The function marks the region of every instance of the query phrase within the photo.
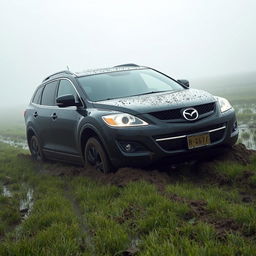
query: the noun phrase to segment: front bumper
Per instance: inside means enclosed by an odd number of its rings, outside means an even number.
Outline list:
[[[104,131],[105,143],[106,143],[110,160],[115,167],[132,166],[146,166],[158,160],[167,158],[175,162],[179,161],[183,162],[197,157],[198,155],[207,154],[208,151],[221,146],[235,143],[238,136],[238,130],[235,126],[236,122],[236,118],[234,110],[232,109],[224,113],[216,113],[210,117],[193,122],[175,123],[158,122],[157,124],[142,127],[120,128],[113,128],[107,127]],[[205,133],[209,133],[211,141],[211,144],[201,147],[192,149],[188,149],[187,136],[204,134]],[[124,147],[125,143],[133,145],[139,145],[138,149],[133,152],[127,152]]]

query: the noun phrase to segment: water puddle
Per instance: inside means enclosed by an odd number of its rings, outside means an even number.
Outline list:
[[[248,149],[252,149],[256,150],[256,104],[238,104],[234,105],[234,109],[235,108],[238,121],[239,125],[239,142],[244,144]]]
[[[256,104],[235,104],[234,107],[236,111],[237,116],[238,115],[243,114],[256,114]]]
[[[251,127],[248,125],[242,124],[244,125],[239,126],[239,130],[240,132],[239,137],[239,141],[244,144],[247,148],[256,150],[256,128]]]
[[[26,198],[22,199],[20,202],[20,212],[22,216],[23,219],[26,219],[30,214],[33,207],[34,202],[33,197],[33,193],[34,193],[33,189],[29,188],[26,194]]]
[[[17,148],[21,148],[27,150],[28,150],[28,146],[26,142],[24,141],[15,141],[10,138],[6,137],[0,136],[0,142],[4,143]]]
[[[27,218],[30,214],[33,207],[34,202],[33,197],[34,192],[33,189],[29,188],[28,189],[26,193],[24,198],[20,200],[19,205],[19,209],[21,216],[23,220]],[[12,193],[6,185],[3,185],[3,187],[2,192],[3,196],[11,198],[13,195]]]
[[[11,191],[9,190],[7,186],[3,186],[3,193],[2,191],[3,195],[3,196],[7,197],[11,197],[12,195]]]

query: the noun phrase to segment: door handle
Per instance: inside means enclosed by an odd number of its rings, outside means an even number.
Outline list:
[[[57,119],[57,114],[55,113],[54,112],[51,116],[52,119],[55,120]]]
[[[36,118],[38,115],[38,113],[36,112],[34,112],[33,116]]]

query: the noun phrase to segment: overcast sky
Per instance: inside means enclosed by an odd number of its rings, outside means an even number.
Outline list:
[[[7,103],[16,104],[23,104],[28,102],[31,97],[36,86],[49,74],[65,69],[67,64],[73,72],[98,67],[105,67],[125,63],[134,63],[150,66],[160,70],[176,78],[194,79],[204,77],[210,77],[256,70],[256,0],[215,0],[211,1],[203,0],[171,0],[167,1],[133,0],[126,1],[114,0],[72,0],[0,0],[0,54],[1,94],[0,107]]]

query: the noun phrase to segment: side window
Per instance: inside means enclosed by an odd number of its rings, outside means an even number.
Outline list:
[[[72,84],[67,80],[61,80],[59,86],[57,96],[58,97],[69,94],[74,95],[74,96],[77,100],[77,94]]]
[[[42,105],[53,106],[55,105],[55,96],[56,88],[58,84],[58,81],[53,81],[55,82],[51,82],[47,84],[46,85],[43,91],[42,99],[41,103]]]
[[[38,88],[33,98],[32,102],[36,104],[40,104],[41,102],[41,96],[43,88],[42,86]]]

